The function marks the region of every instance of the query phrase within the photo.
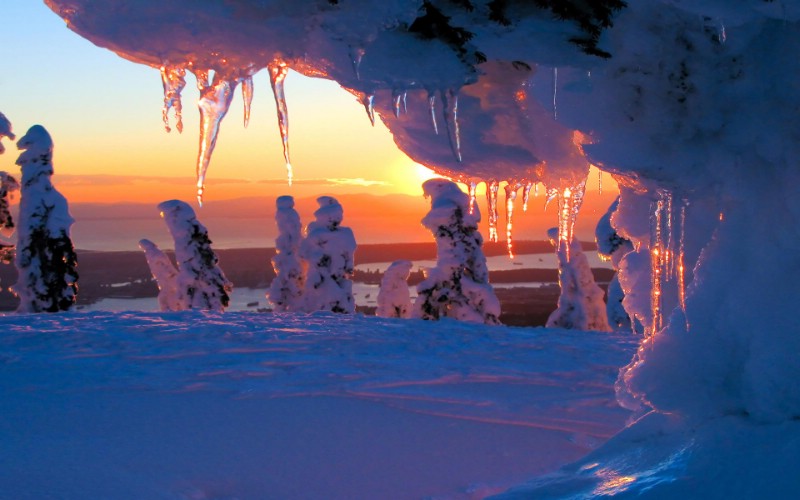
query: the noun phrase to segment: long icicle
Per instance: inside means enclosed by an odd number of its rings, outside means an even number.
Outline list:
[[[162,116],[165,128],[167,132],[171,131],[168,114],[170,109],[174,109],[176,124],[175,126],[179,133],[183,131],[181,93],[186,84],[185,78],[186,70],[182,67],[167,65],[160,67],[164,97],[162,112]]]
[[[287,173],[288,183],[291,187],[293,178],[293,171],[290,159],[289,140],[289,126],[288,111],[284,89],[284,82],[288,72],[289,68],[287,64],[280,60],[276,60],[268,65],[270,80],[275,100],[276,106],[279,129],[282,141],[283,150]]]
[[[448,88],[446,92],[442,90],[441,95],[445,124],[451,149],[458,163],[462,161],[460,136],[460,129],[458,119],[458,92]]]
[[[471,180],[468,185],[469,203],[469,213],[470,215],[474,214],[474,209],[476,204],[476,200],[477,182],[473,180]]]
[[[489,237],[489,241],[494,242],[498,241],[497,227],[498,215],[498,209],[497,205],[499,185],[498,181],[494,180],[486,181],[486,193],[488,205],[488,215]]]
[[[686,212],[688,205],[688,200],[684,197],[681,201],[679,216],[678,240],[677,271],[678,299],[680,307],[686,319],[686,327],[688,332],[689,326],[688,318],[686,318],[686,298],[685,275],[685,234]]]
[[[534,183],[529,181],[524,184],[523,190],[523,212],[527,212],[530,195],[531,190],[534,184]]]
[[[241,79],[241,90],[244,109],[243,116],[243,124],[246,129],[249,125],[254,89],[253,80],[252,76],[246,76]]]
[[[514,206],[520,184],[514,181],[508,181],[504,188],[505,189],[506,205],[506,237],[508,256],[512,259],[514,258],[513,245],[513,218]]]
[[[198,101],[198,106],[200,113],[200,132],[199,149],[196,169],[197,179],[197,197],[199,205],[202,206],[202,201],[206,174],[216,143],[219,131],[219,126],[229,109],[237,82],[221,77],[219,73],[215,73],[213,83],[208,86],[207,72],[199,72],[198,81],[199,87],[204,81],[206,85],[201,91],[201,95]]]
[[[396,118],[400,117],[402,103],[403,93],[398,90],[393,90],[392,95],[394,114]]]
[[[361,94],[360,100],[365,109],[366,112],[372,126],[374,127],[375,123],[374,102],[374,94]]]
[[[438,135],[439,131],[436,116],[435,105],[436,101],[436,97],[433,92],[429,92],[428,97],[429,110],[435,134]]]
[[[664,217],[664,204],[663,193],[659,190],[657,199],[651,206],[651,233],[650,242],[651,264],[651,310],[652,320],[649,335],[654,335],[662,328],[663,314],[663,275],[665,260],[664,237],[663,233]]]

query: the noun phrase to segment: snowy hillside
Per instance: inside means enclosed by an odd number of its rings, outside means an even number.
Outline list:
[[[481,326],[448,321],[390,320],[357,316],[186,312],[161,314],[134,312],[11,316],[0,317],[0,399],[4,404],[0,420],[0,499],[103,499],[426,498],[483,498],[578,458],[621,429],[630,414],[615,403],[613,386],[619,367],[630,359],[636,344],[630,336],[605,333]]]

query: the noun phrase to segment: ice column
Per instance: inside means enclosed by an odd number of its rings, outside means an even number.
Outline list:
[[[486,182],[486,193],[488,204],[488,213],[489,241],[494,242],[498,241],[497,227],[498,215],[498,206],[497,208],[499,184],[496,180],[491,180]]]
[[[516,199],[520,184],[514,181],[508,181],[505,187],[506,205],[506,238],[508,254],[510,258],[514,259],[513,246],[513,219],[514,203]]]

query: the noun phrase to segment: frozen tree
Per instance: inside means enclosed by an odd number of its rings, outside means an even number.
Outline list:
[[[380,317],[409,318],[412,310],[409,290],[407,281],[413,264],[407,260],[399,260],[392,263],[385,272],[381,280],[379,292],[377,298],[377,306],[376,315]]]
[[[548,318],[546,326],[551,327],[582,330],[588,330],[609,331],[606,308],[603,298],[604,294],[601,288],[595,283],[593,275],[587,259],[582,250],[580,242],[575,237],[571,242],[568,255],[566,245],[558,245],[558,228],[551,228],[548,232],[549,241],[556,247],[559,264],[559,282],[561,289],[557,308]]]
[[[299,256],[299,250],[302,237],[302,227],[299,215],[294,208],[294,199],[290,196],[281,196],[276,199],[276,218],[279,234],[276,240],[276,254],[272,259],[272,264],[275,274],[267,296],[275,311],[300,311],[304,305],[302,301],[305,276],[302,263]]]
[[[352,293],[352,283],[351,279],[354,269],[353,255],[356,249],[356,243],[352,230],[341,226],[343,215],[343,208],[335,198],[327,196],[318,197],[319,208],[314,214],[315,220],[308,225],[306,238],[300,244],[300,256],[307,264],[307,273],[304,291],[304,310],[308,312],[321,311],[328,311],[340,313],[354,313],[355,305]]]
[[[222,311],[228,306],[232,285],[227,279],[218,265],[218,258],[212,249],[207,230],[197,219],[193,209],[185,202],[177,200],[169,200],[159,204],[158,207],[175,242],[175,254],[178,267],[177,287],[178,291],[178,303],[181,309],[204,309]]]
[[[48,132],[41,125],[33,125],[16,145],[23,151],[17,160],[22,172],[17,251],[15,261],[18,272],[18,281],[13,288],[20,300],[18,312],[56,312],[70,310],[77,299],[77,259],[70,236],[70,227],[74,221],[69,213],[67,200],[51,185],[52,167],[53,142]]]
[[[11,140],[15,140],[15,136],[12,131],[12,126],[9,120],[5,116],[4,114],[0,112],[0,154],[4,153],[5,149],[2,143],[2,140],[5,136]]]
[[[158,248],[156,244],[151,241],[143,238],[139,243],[140,248],[144,251],[147,262],[153,276],[156,281],[159,288],[158,300],[161,311],[178,311],[184,309],[180,299],[178,284],[178,270],[166,254]]]
[[[415,302],[413,315],[423,319],[434,320],[444,317],[489,324],[499,324],[500,304],[489,282],[489,274],[482,248],[483,239],[478,231],[480,213],[477,207],[473,207],[473,213],[469,213],[469,197],[454,183],[445,179],[430,179],[422,185],[425,196],[431,198],[431,210],[422,220],[422,224],[433,233],[437,246],[437,262],[435,267],[427,271],[426,279],[417,286],[418,297]]]
[[[617,209],[619,204],[619,196],[608,208],[608,210],[599,220],[595,231],[598,253],[603,259],[610,261],[615,270],[618,270],[623,256],[634,249],[631,241],[619,235],[611,223],[611,217]],[[616,272],[608,286],[607,292],[606,307],[608,322],[612,329],[619,330],[631,330],[631,319],[623,305],[624,293],[619,281],[619,277]]]
[[[15,226],[12,215],[10,211],[10,198],[13,193],[19,190],[20,186],[17,180],[6,172],[0,172],[0,235],[6,238],[10,238],[13,234],[15,230]],[[7,264],[13,263],[15,246],[12,244],[0,243],[0,262]]]

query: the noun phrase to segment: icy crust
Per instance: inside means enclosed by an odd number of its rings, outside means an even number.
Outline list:
[[[377,298],[377,304],[376,315],[380,317],[395,318],[407,318],[411,317],[412,307],[408,285],[408,279],[413,265],[411,261],[405,260],[399,260],[392,263],[386,270],[381,280],[379,292]]]
[[[290,196],[281,196],[276,199],[276,210],[275,217],[279,234],[276,240],[276,254],[271,261],[275,275],[267,295],[274,311],[300,311],[303,307],[303,301],[302,297],[305,280],[305,276],[299,250],[302,239],[302,226],[299,215],[294,208],[294,199]]]
[[[73,307],[77,299],[77,258],[70,236],[70,229],[74,221],[69,212],[67,200],[53,186],[51,179],[54,172],[52,161],[54,144],[47,130],[40,125],[33,125],[17,143],[17,147],[22,151],[16,162],[21,168],[21,179],[17,249],[15,263],[18,273],[18,281],[11,289],[21,299],[17,311],[23,313],[67,311]]]
[[[535,471],[551,470],[586,453],[618,430],[629,413],[613,402],[614,370],[628,359],[636,345],[626,336],[555,330],[493,327],[449,321],[390,320],[356,315],[221,313],[189,311],[177,313],[79,313],[45,317],[38,315],[0,317],[0,397],[4,402],[0,458],[6,465],[0,473],[4,490],[33,498],[173,499],[182,498],[263,498],[265,492],[275,498],[468,498],[502,491]]]
[[[469,197],[454,183],[445,179],[430,179],[423,184],[423,193],[431,199],[431,209],[421,223],[433,233],[437,247],[437,261],[435,267],[426,271],[426,279],[417,285],[417,298],[414,304],[414,317],[433,320],[448,317],[460,320],[490,324],[499,324],[500,304],[489,282],[489,274],[482,248],[483,240],[477,228],[481,212],[473,206],[473,213],[469,213]]]
[[[559,284],[561,291],[558,301],[558,308],[550,314],[546,323],[547,327],[583,330],[610,331],[603,291],[595,282],[587,257],[582,250],[580,241],[573,239],[569,246],[569,259],[565,246],[559,248],[558,237],[558,228],[553,228],[548,231],[548,237],[551,243],[556,247],[559,265]]]
[[[218,258],[212,249],[207,230],[197,219],[194,210],[187,204],[179,200],[168,200],[157,205],[175,243],[175,256],[178,268],[177,284],[178,292],[177,301],[181,309],[191,309],[195,308],[222,311],[227,307],[233,286],[227,279],[218,265]]]
[[[303,296],[303,310],[307,312],[326,311],[341,313],[354,313],[355,303],[352,292],[352,277],[354,270],[354,253],[357,247],[354,235],[350,228],[341,226],[343,218],[343,208],[335,198],[328,196],[322,196],[317,199],[320,208],[314,213],[315,219],[306,228],[306,236],[300,244],[299,255],[305,264],[307,271]]]

